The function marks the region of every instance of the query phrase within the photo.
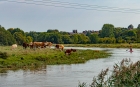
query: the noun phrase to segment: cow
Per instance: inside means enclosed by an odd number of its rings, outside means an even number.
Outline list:
[[[24,42],[22,45],[24,50],[25,49],[30,46],[29,45],[29,44]]]
[[[60,44],[56,44],[55,47],[57,49],[65,50],[64,49],[64,45]]]
[[[50,48],[52,45],[52,43],[50,42],[46,42],[45,47],[48,46]]]
[[[11,47],[11,50],[15,49],[16,47],[17,49],[17,44],[13,44]]]
[[[30,49],[37,48],[45,48],[47,46],[47,42],[30,42],[29,47],[30,45]]]
[[[70,55],[72,51],[73,52],[76,52],[76,49],[67,49],[65,52],[65,56],[66,54]]]

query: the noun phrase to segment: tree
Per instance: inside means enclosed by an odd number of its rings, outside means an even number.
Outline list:
[[[102,28],[102,30],[100,34],[102,38],[107,37],[114,37],[114,25],[110,24],[104,24]]]
[[[9,31],[12,35],[16,32],[21,32],[22,35],[25,35],[24,31],[19,28],[10,28],[6,30]]]
[[[60,31],[57,29],[49,29],[48,28],[47,33],[58,33]]]
[[[131,23],[128,27],[128,29],[133,29],[134,27]]]
[[[26,39],[27,44],[28,43],[33,41],[33,38],[31,36],[27,36]]]
[[[137,29],[140,29],[140,24],[138,24]]]
[[[90,38],[90,42],[95,44],[98,43],[99,38],[98,34],[94,33],[96,34],[92,34],[88,37]]]
[[[81,44],[85,44],[90,42],[90,41],[89,37],[83,34],[78,34],[78,43]]]
[[[38,36],[38,41],[50,41],[49,37],[50,39],[50,33],[42,32],[44,33],[40,33]]]
[[[38,41],[38,35],[40,34],[35,31],[31,31],[28,33],[26,33],[26,36],[31,36],[33,39],[33,41]]]
[[[22,45],[23,42],[26,42],[26,37],[24,36],[23,35],[21,32],[15,32],[14,35],[13,35],[16,40],[17,44]]]
[[[50,36],[49,40],[54,43],[58,44],[63,43],[62,40],[62,38],[60,34],[58,33],[51,33]]]
[[[62,35],[62,40],[64,43],[65,44],[71,44],[72,42],[71,37],[70,39],[70,35]]]
[[[78,42],[78,34],[75,34],[71,35],[71,37],[72,43],[77,44]]]
[[[115,38],[117,38],[121,36],[122,30],[121,28],[115,28],[114,30],[114,34]]]
[[[15,40],[14,38],[10,32],[6,30],[5,29],[4,27],[0,27],[0,45],[11,45],[17,42]]]
[[[137,28],[137,42],[140,42],[140,23]]]

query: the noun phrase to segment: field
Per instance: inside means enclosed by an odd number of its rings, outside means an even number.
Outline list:
[[[17,48],[12,50],[10,48],[12,47],[8,46],[0,46],[0,69],[11,69],[20,68],[24,69],[31,68],[35,68],[44,66],[48,65],[65,64],[69,64],[84,63],[89,60],[92,59],[102,58],[106,58],[106,57],[110,56],[110,53],[105,52],[107,51],[90,50],[77,50],[76,52],[72,52],[71,55],[65,55],[64,51],[58,50],[60,49],[45,48],[35,49],[35,50],[27,48],[28,49],[23,49],[22,46],[18,46]]]

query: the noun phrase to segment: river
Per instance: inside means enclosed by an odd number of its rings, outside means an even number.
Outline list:
[[[107,68],[111,69],[115,63],[119,63],[122,59],[129,58],[134,62],[138,61],[140,57],[139,52],[140,54],[140,49],[133,49],[134,52],[130,53],[131,52],[128,52],[126,48],[94,48],[76,47],[66,47],[68,48],[83,49],[83,50],[87,49],[96,50],[107,50],[107,51],[112,53],[112,56],[108,57],[109,58],[104,58],[92,60],[87,61],[86,63],[80,64],[61,65],[47,65],[44,69],[35,71],[26,70],[15,70],[17,71],[8,70],[7,73],[0,73],[0,87],[78,87],[79,82],[82,83],[82,82],[86,82],[87,85],[90,85],[92,81],[94,76],[96,76],[100,73],[102,69],[106,69]]]

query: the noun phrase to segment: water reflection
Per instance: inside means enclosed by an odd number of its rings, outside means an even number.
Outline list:
[[[111,68],[112,68],[115,63],[119,63],[122,59],[126,58],[130,58],[134,62],[139,60],[140,57],[139,52],[140,54],[140,49],[133,49],[133,51],[135,52],[131,53],[127,51],[126,52],[126,48],[117,48],[119,49],[111,48],[87,48],[81,47],[83,48],[75,47],[73,48],[78,49],[84,49],[101,50],[105,50],[113,53],[112,56],[108,57],[109,58],[104,58],[87,61],[86,63],[82,64],[61,65],[48,65],[42,69],[32,70],[22,70],[12,71],[10,70],[6,72],[8,73],[1,73],[0,76],[0,87],[78,87],[78,83],[81,82],[85,82],[88,84],[90,84],[91,83],[94,76],[97,76],[102,69]],[[73,47],[68,47],[71,48]]]

